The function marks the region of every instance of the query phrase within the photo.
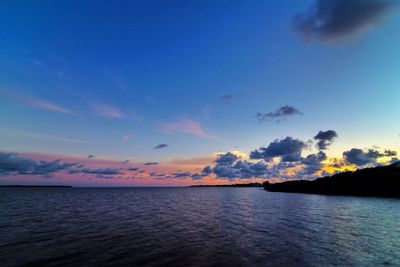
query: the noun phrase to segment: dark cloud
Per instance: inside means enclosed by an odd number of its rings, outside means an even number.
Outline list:
[[[269,144],[268,148],[262,147],[257,150],[252,151],[250,154],[250,159],[263,159],[266,161],[271,161],[273,158],[278,157],[284,162],[295,162],[301,160],[301,153],[303,149],[307,147],[306,143],[298,139],[295,139],[291,137],[287,137],[281,140],[276,140]]]
[[[200,176],[204,177],[213,173],[219,178],[235,179],[237,178],[244,179],[260,177],[266,177],[270,175],[270,172],[267,167],[265,163],[261,162],[252,163],[244,160],[240,160],[238,156],[230,152],[228,152],[222,155],[219,155],[215,162],[216,163],[214,167],[206,166],[203,170],[201,174],[193,175],[192,176],[193,179],[201,177]]]
[[[393,164],[400,165],[400,159],[396,157],[393,157],[392,159],[391,157],[390,164]]]
[[[203,170],[204,175],[214,174],[219,178],[223,178],[234,179],[238,178],[242,179],[257,178],[272,178],[276,177],[285,178],[315,178],[322,170],[324,166],[324,162],[327,158],[326,154],[322,151],[315,154],[311,154],[305,157],[302,157],[303,150],[308,147],[307,143],[301,140],[290,137],[282,139],[278,139],[272,142],[266,147],[255,150],[250,153],[250,160],[263,160],[266,162],[260,161],[256,162],[243,160],[231,152],[221,155],[216,159],[214,167],[206,166]],[[329,138],[330,134],[322,134],[318,138]],[[279,159],[279,161],[273,160],[275,158]]]
[[[235,95],[233,94],[226,94],[228,95],[224,95],[216,99],[217,102],[227,102],[233,99]]]
[[[392,150],[386,149],[383,154],[385,155],[383,156],[392,157],[397,156],[397,152]]]
[[[285,105],[272,112],[264,113],[257,113],[256,116],[259,121],[259,122],[263,122],[271,120],[272,119],[277,121],[275,122],[279,122],[280,120],[290,116],[299,115],[303,115],[302,111],[301,113],[297,108],[291,106]]]
[[[207,175],[196,173],[195,173],[191,175],[191,178],[194,180],[198,180],[203,179],[206,175],[207,177]]]
[[[208,166],[204,167],[205,168],[201,171],[206,174],[211,174],[212,172],[212,168],[209,166]]]
[[[148,174],[152,177],[162,177],[166,176],[165,173],[160,173],[152,172]]]
[[[301,35],[305,41],[310,41],[315,40],[323,42],[330,42],[354,36],[359,33],[368,28],[377,25],[382,22],[385,17],[396,7],[398,7],[398,1],[394,0],[316,0],[315,4],[305,13],[299,14],[294,17],[293,22],[294,30]]]
[[[16,153],[6,153],[0,152],[0,175],[41,175],[45,177],[49,177],[56,172],[65,170],[77,165],[79,163],[62,163],[61,160],[47,161],[37,161],[27,157],[20,156]]]
[[[213,169],[213,173],[219,178],[223,178],[234,179],[239,178],[243,179],[256,178],[260,178],[262,177],[267,178],[270,174],[270,173],[265,163],[261,162],[253,163],[246,161],[239,160],[233,164],[224,165],[216,164]]]
[[[155,145],[154,149],[162,149],[168,147],[168,144],[160,144],[156,146]]]
[[[220,103],[226,103],[230,102],[235,99],[238,98],[245,96],[249,94],[249,92],[243,92],[242,90],[242,92],[227,94],[221,96],[216,99],[215,102]]]
[[[214,161],[218,164],[225,165],[230,165],[238,159],[238,156],[237,156],[229,151],[228,153],[217,156],[219,157]]]
[[[70,174],[81,173],[86,174],[105,175],[111,175],[122,174],[121,171],[121,169],[113,168],[105,168],[97,169],[84,168],[80,169],[73,169],[69,171]]]
[[[33,160],[32,159],[18,156],[16,153],[4,153],[0,152],[0,174],[2,175],[17,174],[27,174],[33,171],[37,163]]]
[[[109,179],[122,178],[120,177],[116,177],[112,175],[97,174],[96,177],[96,178],[105,179]]]
[[[149,176],[156,177],[159,179],[174,179],[172,178],[179,179],[183,179],[190,178],[194,180],[198,180],[203,178],[204,177],[209,175],[210,174],[202,173],[192,173],[188,171],[179,171],[169,175],[163,174],[165,173],[159,174],[154,172],[149,174],[151,175]]]
[[[153,165],[157,165],[160,163],[156,162],[147,162],[142,165],[148,166]]]
[[[56,160],[48,162],[46,161],[39,161],[38,165],[37,163],[32,174],[39,175],[46,175],[60,171],[65,170],[74,166],[78,164],[76,163],[61,163],[61,160]]]
[[[128,163],[130,161],[128,160],[124,160],[126,161],[122,161],[122,163]]]
[[[363,166],[368,164],[371,165],[378,165],[377,160],[382,157],[392,156],[398,154],[394,151],[389,150],[385,150],[382,154],[380,151],[372,149],[365,151],[361,149],[356,148],[352,148],[351,150],[343,152],[343,157],[346,162],[350,164],[353,164],[359,166]]]
[[[88,155],[87,158],[89,159],[94,157],[94,155]]]
[[[301,163],[305,165],[304,169],[302,170],[302,174],[306,176],[313,175],[322,169],[323,165],[322,162],[326,160],[327,158],[326,154],[324,152],[320,151],[319,153],[315,154],[311,154],[306,157],[307,158],[302,159]]]
[[[189,172],[176,172],[172,174],[172,177],[175,178],[184,178],[189,177],[193,174]]]
[[[319,150],[326,150],[329,145],[331,145],[335,138],[339,137],[338,136],[337,132],[333,130],[328,130],[326,131],[319,131],[319,132],[315,137],[314,135],[314,139],[318,141],[316,145]]]
[[[139,168],[135,167],[130,167],[126,170],[133,171],[139,171]]]
[[[249,156],[250,160],[244,160],[231,152],[219,155],[214,162],[215,166],[206,166],[196,178],[204,177],[213,174],[218,178],[229,179],[273,178],[292,179],[313,179],[322,176],[331,175],[323,168],[330,167],[337,171],[343,171],[343,168],[351,164],[359,166],[369,165],[378,166],[385,165],[380,162],[393,163],[398,162],[397,152],[392,150],[386,149],[375,148],[364,151],[360,149],[354,148],[343,153],[343,159],[331,159],[327,162],[327,156],[324,151],[334,140],[338,135],[334,130],[320,131],[314,138],[318,143],[319,152],[305,156],[301,156],[305,150],[310,147],[309,142],[305,142],[301,140],[290,137],[273,141],[266,147],[262,147],[250,152]],[[255,160],[264,160],[260,161],[255,162]]]

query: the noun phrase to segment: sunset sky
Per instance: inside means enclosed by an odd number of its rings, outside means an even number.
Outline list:
[[[0,10],[0,184],[58,184],[80,186],[172,186],[198,184],[240,183],[266,180],[311,179],[341,171],[397,162],[400,142],[400,16],[398,1],[392,0],[202,1],[72,1],[1,1]]]

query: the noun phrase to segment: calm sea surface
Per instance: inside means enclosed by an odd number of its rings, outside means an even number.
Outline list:
[[[299,194],[271,193],[258,188],[106,188],[102,189],[74,188],[44,189],[14,188],[0,188],[0,266],[215,266],[400,266],[400,200],[379,198],[343,197]]]

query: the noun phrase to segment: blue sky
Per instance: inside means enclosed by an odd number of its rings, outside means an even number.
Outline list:
[[[355,147],[364,149],[374,146],[398,150],[400,127],[397,123],[400,112],[400,75],[400,36],[397,31],[400,20],[395,8],[382,12],[382,18],[370,22],[362,32],[352,32],[344,38],[318,37],[307,41],[292,27],[295,15],[306,12],[316,1],[37,1],[5,1],[0,4],[0,146],[3,151],[53,153],[69,155],[99,155],[118,160],[129,158],[144,161],[163,161],[208,156],[214,153],[236,150],[247,152],[281,138],[291,136],[305,140],[310,139],[320,130],[334,129],[340,134],[328,154],[339,157],[343,151]],[[273,119],[259,124],[255,114],[272,112],[285,105],[289,105],[301,111],[302,115],[289,116],[277,123]],[[153,149],[157,144],[169,144],[165,149]]]

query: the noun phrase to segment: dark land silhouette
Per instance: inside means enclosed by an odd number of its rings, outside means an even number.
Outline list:
[[[267,181],[263,183],[264,189],[273,192],[307,193],[314,194],[337,195],[366,196],[396,197],[400,198],[400,161],[391,165],[371,168],[360,169],[353,172],[344,172],[310,181],[311,180],[298,180],[272,184]]]
[[[189,187],[263,187],[263,184],[261,183],[247,183],[245,184],[237,184],[221,185],[193,185]]]
[[[14,188],[72,188],[72,186],[62,185],[0,185],[0,189],[1,187]]]

